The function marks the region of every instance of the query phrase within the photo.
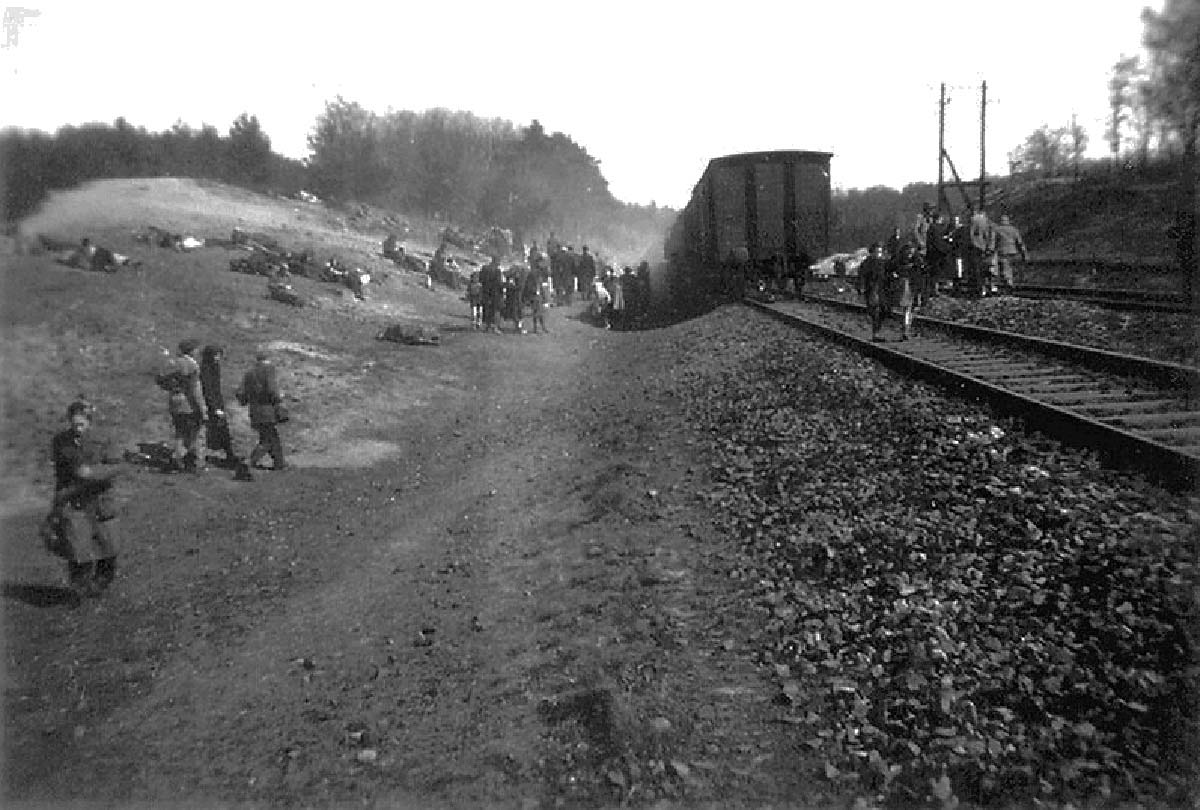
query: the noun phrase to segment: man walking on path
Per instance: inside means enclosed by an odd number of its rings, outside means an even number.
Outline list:
[[[267,352],[259,351],[256,355],[256,363],[245,375],[237,394],[238,403],[248,407],[251,425],[258,435],[258,443],[249,456],[249,467],[254,468],[265,454],[270,454],[274,470],[286,470],[283,448],[277,426],[288,421],[289,417],[283,405],[278,385],[276,369],[271,363]]]

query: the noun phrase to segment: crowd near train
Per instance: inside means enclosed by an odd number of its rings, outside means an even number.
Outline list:
[[[830,153],[787,150],[730,155],[711,160],[667,238],[665,250],[669,263],[670,287],[721,296],[801,294],[815,258],[828,255],[830,198]],[[910,229],[897,228],[869,252],[881,262],[885,281],[884,300],[912,300],[916,306],[950,287],[975,297],[1012,289],[1016,258],[1028,258],[1020,233],[1004,214],[994,223],[978,205],[961,216],[951,216],[927,204]]]
[[[545,315],[552,306],[571,306],[577,299],[588,303],[587,314],[593,323],[606,329],[631,329],[642,325],[649,311],[651,287],[649,262],[643,260],[636,269],[628,265],[620,269],[594,255],[585,244],[579,252],[551,236],[543,253],[535,241],[531,244],[525,261],[514,263],[504,271],[497,255],[469,277],[466,294],[474,329],[502,333],[506,323],[510,323],[514,334],[549,334]]]

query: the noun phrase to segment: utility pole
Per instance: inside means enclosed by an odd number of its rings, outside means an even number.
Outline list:
[[[940,88],[938,129],[938,170],[937,193],[937,210],[943,210],[947,208],[944,189],[944,161],[945,149],[944,145],[945,127],[946,85],[942,81]]]
[[[979,209],[983,210],[987,185],[986,176],[986,118],[987,96],[987,84],[985,79],[981,87],[980,118],[980,160],[979,189]]]

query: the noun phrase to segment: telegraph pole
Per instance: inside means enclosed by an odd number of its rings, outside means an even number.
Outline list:
[[[938,170],[937,193],[937,207],[939,211],[947,208],[944,189],[944,161],[945,149],[944,145],[945,127],[946,85],[942,81],[940,88],[938,129]]]
[[[979,207],[981,211],[984,207],[987,183],[986,178],[986,118],[987,96],[987,84],[985,79],[981,87],[980,120],[980,158],[979,189]]]

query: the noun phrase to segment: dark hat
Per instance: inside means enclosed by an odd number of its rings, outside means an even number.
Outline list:
[[[76,400],[69,405],[67,411],[67,418],[69,419],[78,414],[84,414],[90,418],[93,411],[91,404],[83,400]]]
[[[198,347],[198,342],[193,339],[186,339],[179,342],[179,351],[184,354],[191,354]]]

